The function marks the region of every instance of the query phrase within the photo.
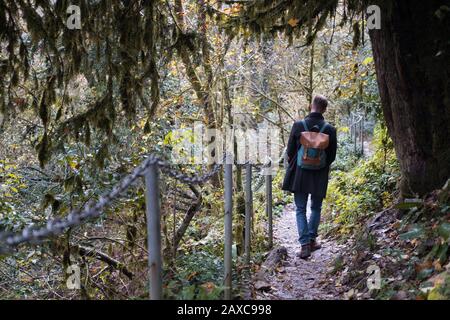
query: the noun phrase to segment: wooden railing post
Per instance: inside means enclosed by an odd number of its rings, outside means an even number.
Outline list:
[[[233,205],[232,198],[233,186],[232,165],[229,159],[226,159],[226,163],[224,164],[225,170],[224,176],[225,184],[224,196],[225,200],[224,230],[225,234],[224,251],[224,268],[225,266],[224,283],[225,288],[224,291],[224,300],[231,300],[232,286],[232,211]]]
[[[145,191],[146,207],[147,227],[148,245],[149,285],[149,294],[151,300],[162,300],[162,268],[161,245],[160,205],[158,168],[156,164],[150,166],[145,175]]]
[[[269,244],[269,248],[270,250],[273,246],[273,225],[272,204],[272,176],[269,172],[270,168],[268,168],[266,173],[265,180],[266,203],[266,212],[268,220],[268,224]]]
[[[245,257],[245,264],[248,265],[250,264],[251,254],[251,222],[253,207],[252,183],[252,166],[249,162],[246,166],[246,170],[245,193],[245,237],[244,241]]]

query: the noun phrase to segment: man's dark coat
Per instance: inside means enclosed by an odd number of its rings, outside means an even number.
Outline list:
[[[297,153],[301,146],[300,141],[300,135],[305,129],[301,121],[294,123],[290,136],[287,149],[287,154],[289,163],[283,185],[283,190],[293,192],[304,192],[318,197],[325,198],[328,185],[330,166],[334,161],[336,157],[337,144],[336,129],[329,124],[325,130],[324,133],[329,135],[330,139],[329,147],[325,150],[327,157],[327,165],[324,169],[318,170],[310,170],[302,169],[297,166]],[[324,118],[321,113],[314,112],[306,117],[305,121],[310,131],[318,132],[325,122]]]

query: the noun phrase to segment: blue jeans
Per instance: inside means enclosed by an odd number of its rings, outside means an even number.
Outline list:
[[[301,245],[309,244],[311,241],[316,239],[318,235],[318,229],[320,221],[323,198],[319,197],[311,196],[311,214],[308,222],[307,215],[307,206],[308,198],[309,194],[301,192],[297,192],[294,196],[296,207],[296,213],[297,225],[299,236],[299,241]]]

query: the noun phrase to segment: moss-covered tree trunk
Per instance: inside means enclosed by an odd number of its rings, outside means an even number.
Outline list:
[[[441,187],[450,176],[450,131],[448,127],[450,120],[450,8],[443,6],[444,1],[433,0],[395,1],[378,0],[373,2],[381,7],[381,30],[370,31],[383,110],[389,132],[394,142],[403,175],[402,190],[404,194],[423,194],[435,188]]]

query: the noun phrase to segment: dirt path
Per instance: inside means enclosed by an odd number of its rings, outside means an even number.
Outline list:
[[[270,284],[270,290],[259,290],[256,295],[256,299],[264,299],[279,300],[296,299],[319,300],[341,299],[341,294],[342,290],[336,286],[336,281],[331,276],[327,274],[333,266],[333,262],[342,247],[335,242],[321,238],[322,249],[314,252],[310,258],[306,261],[296,257],[296,253],[300,248],[297,240],[298,236],[296,224],[295,209],[293,205],[288,205],[284,210],[282,215],[277,220],[274,227],[274,238],[275,246],[280,247],[285,247],[289,256],[282,262],[282,266],[278,268],[271,274],[265,275],[265,281]]]

